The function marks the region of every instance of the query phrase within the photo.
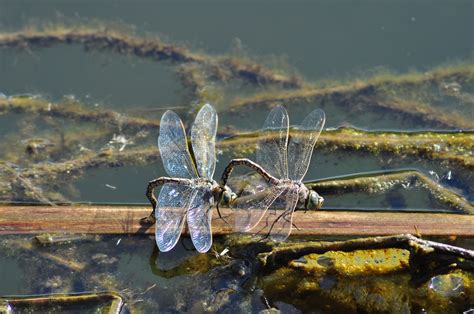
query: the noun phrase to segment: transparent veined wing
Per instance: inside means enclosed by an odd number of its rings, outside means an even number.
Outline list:
[[[158,144],[162,160],[167,174],[172,177],[187,178],[193,178],[198,177],[188,149],[186,136],[183,124],[178,115],[172,111],[168,110],[164,114],[161,119],[160,126],[160,133],[158,139]]]
[[[288,143],[288,168],[289,178],[297,181],[301,181],[307,172],[311,159],[314,146],[320,134],[325,122],[325,116],[324,111],[317,109],[309,114],[303,121],[301,125],[291,130],[290,137]]]
[[[271,111],[266,119],[257,144],[256,162],[272,175],[278,178],[288,178],[287,148],[288,136],[289,120],[287,112],[285,108],[281,106],[277,106]]]
[[[246,232],[251,230],[256,227],[272,204],[280,195],[285,188],[278,184],[275,184],[250,194],[239,196],[230,206],[233,211],[235,219],[234,223],[236,231]]]
[[[190,186],[167,183],[161,189],[158,199],[157,206],[155,210],[156,226],[155,238],[159,249],[163,252],[166,252],[172,249],[176,244],[181,234],[184,224],[186,213],[189,207],[192,203],[196,195],[197,191]]]
[[[211,226],[212,212],[212,207],[214,200],[212,193],[208,188],[196,188],[197,194],[189,208],[187,217],[190,234],[192,241],[197,251],[204,253],[208,251],[212,244],[212,230]]]
[[[293,213],[297,205],[299,198],[298,187],[295,185],[291,185],[281,193],[279,197],[282,201],[280,205],[284,206],[284,210],[275,210],[275,215],[273,220],[268,222],[270,230],[269,231],[269,236],[271,240],[276,241],[285,241],[291,233],[292,225]]]
[[[214,173],[216,161],[215,152],[215,141],[218,121],[218,117],[216,111],[210,104],[206,104],[201,108],[196,117],[191,130],[191,140],[198,173],[201,177],[212,179]]]

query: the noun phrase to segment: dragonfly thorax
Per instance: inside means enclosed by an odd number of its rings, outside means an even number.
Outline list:
[[[316,191],[308,189],[302,182],[297,182],[298,186],[299,202],[298,200],[299,205],[307,210],[316,210],[321,208],[324,200]]]
[[[192,182],[192,186],[193,186],[197,188],[210,190],[214,192],[215,190],[220,188],[218,184],[215,180],[211,179],[204,178],[202,177],[198,177],[200,178],[195,178],[191,180]]]
[[[320,196],[317,192],[313,190],[309,190],[309,193],[307,199],[306,198],[305,208],[309,210],[316,210],[320,209],[323,206],[324,198]]]

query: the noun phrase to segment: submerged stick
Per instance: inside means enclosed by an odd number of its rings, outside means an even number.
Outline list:
[[[47,206],[14,206],[0,205],[0,234],[33,234],[49,232],[112,234],[153,234],[155,228],[149,226],[145,227],[140,224],[140,219],[148,215],[150,211],[149,206],[120,206],[76,205],[51,207]],[[474,215],[468,215],[437,213],[422,213],[335,211],[295,211],[293,221],[298,227],[293,229],[292,235],[381,235],[418,232],[423,235],[429,235],[470,237],[474,236]],[[232,213],[230,209],[222,208],[222,214],[230,224],[226,223],[215,214],[213,219],[212,226],[214,235],[232,234]]]
[[[37,250],[35,254],[51,263],[55,264],[68,269],[73,272],[81,273],[86,267],[86,264],[84,263],[60,254],[56,254]],[[11,242],[14,246],[16,248],[27,251],[33,251],[34,247],[31,241],[26,242],[22,240],[11,240]]]
[[[81,305],[86,306],[90,306],[91,303],[96,303],[103,304],[110,303],[108,313],[113,314],[120,314],[124,304],[124,298],[117,293],[113,292],[95,292],[91,293],[83,293],[61,294],[48,294],[40,295],[18,296],[15,295],[11,296],[0,297],[0,304],[4,308],[9,307],[11,311],[18,307],[28,309],[29,307],[42,306],[48,306],[52,307],[59,306],[71,306],[74,310],[78,310],[76,307]]]

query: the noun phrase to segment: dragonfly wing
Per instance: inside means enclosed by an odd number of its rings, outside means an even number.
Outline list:
[[[206,104],[201,108],[196,117],[191,130],[191,138],[194,156],[195,156],[196,165],[199,176],[212,179],[214,173],[216,161],[215,152],[215,143],[218,120],[217,114],[214,108],[210,104]]]
[[[298,191],[299,191],[297,186],[292,186],[282,192],[279,198],[282,199],[283,203],[285,206],[285,210],[277,210],[276,213],[277,213],[274,221],[270,223],[270,230],[269,234],[270,238],[274,241],[285,241],[291,233],[293,213],[296,207],[299,198]]]
[[[189,228],[192,241],[197,251],[204,253],[208,251],[212,244],[212,230],[211,226],[212,212],[212,207],[214,200],[212,193],[208,188],[197,188],[197,194],[192,203],[189,209],[187,218],[188,220],[188,228]]]
[[[186,213],[187,210],[194,200],[197,191],[189,186],[171,183],[167,183],[161,188],[155,213],[156,221],[156,228],[155,237],[158,247],[162,252],[166,252],[172,249],[176,244],[181,234],[184,224]]]
[[[161,119],[160,126],[160,133],[158,139],[158,144],[162,160],[167,174],[172,177],[187,178],[195,178],[197,174],[188,149],[186,136],[183,124],[178,115],[172,111],[168,110],[164,114]]]
[[[251,194],[239,196],[230,206],[234,213],[235,221],[235,229],[240,232],[246,232],[256,227],[265,214],[267,210],[278,197],[285,188],[280,185],[273,185],[257,191],[255,191]]]
[[[257,152],[256,157],[257,163],[272,175],[278,178],[288,178],[287,148],[289,121],[288,114],[285,108],[281,106],[277,106],[271,111],[266,119],[257,144]]]
[[[324,111],[317,109],[309,114],[303,121],[301,125],[292,130],[288,144],[288,168],[289,178],[296,181],[301,181],[307,172],[310,162],[314,146],[320,134],[325,122],[325,116]]]

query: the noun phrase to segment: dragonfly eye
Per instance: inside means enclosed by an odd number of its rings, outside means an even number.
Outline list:
[[[310,210],[314,210],[319,209],[323,206],[324,198],[320,196],[319,195],[318,193],[314,191],[310,191],[310,192],[306,206],[306,209]]]
[[[221,201],[223,205],[227,205],[233,202],[237,197],[237,195],[229,189],[227,187],[222,193]]]

